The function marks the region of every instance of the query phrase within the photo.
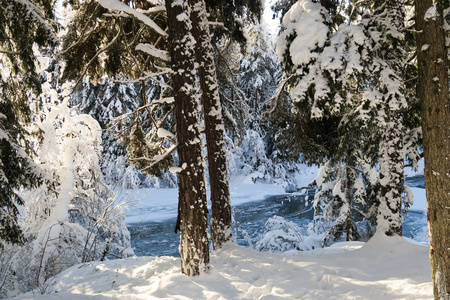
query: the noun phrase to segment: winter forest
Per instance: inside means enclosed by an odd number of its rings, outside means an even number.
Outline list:
[[[450,107],[449,88],[450,2],[446,0],[17,0],[0,0],[0,299],[336,299],[450,299]]]

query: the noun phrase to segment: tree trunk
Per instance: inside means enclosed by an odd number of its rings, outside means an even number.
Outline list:
[[[199,117],[199,92],[196,86],[196,73],[193,46],[195,42],[190,32],[191,24],[189,18],[189,12],[187,2],[182,0],[166,0],[166,8],[169,26],[169,32],[173,87],[176,111],[176,127],[178,142],[179,163],[182,169],[179,173],[179,214],[181,229],[179,252],[180,250],[182,272],[188,276],[198,275],[209,268],[209,245],[207,233],[207,203],[203,170],[203,160],[201,150],[201,141]]]
[[[348,210],[346,218],[345,230],[346,234],[346,241],[353,241],[355,232],[353,232],[352,215],[353,197],[355,190],[355,184],[357,175],[356,170],[356,151],[349,149],[347,152],[346,164],[345,169],[345,183],[346,205],[348,206]]]
[[[422,105],[422,123],[425,165],[425,182],[427,198],[427,207],[430,247],[430,256],[434,293],[435,299],[450,299],[450,155],[450,106],[448,80],[448,66],[447,49],[445,43],[445,33],[443,27],[443,12],[442,1],[438,1],[437,8],[437,14],[433,14],[431,9],[436,1],[430,0],[416,0],[415,4],[416,8],[416,30],[419,76],[419,82],[417,89]],[[425,18],[426,12],[431,13],[430,17]]]
[[[192,9],[191,18],[193,27],[192,32],[196,41],[196,57],[199,64],[199,73],[205,121],[205,127],[207,146],[211,194],[212,211],[211,224],[211,235],[214,249],[219,249],[226,242],[232,239],[231,223],[232,219],[230,194],[229,190],[225,148],[224,147],[224,128],[214,58],[214,52],[211,42],[211,36],[208,23],[206,8],[204,0],[188,0]]]
[[[387,236],[398,235],[402,236],[402,229],[403,217],[401,208],[402,206],[402,196],[404,188],[404,165],[403,142],[403,132],[402,119],[399,113],[393,113],[390,120],[388,120],[382,134],[382,140],[380,146],[380,174],[379,180],[380,184],[379,199],[380,203],[378,207],[377,230],[383,230]]]

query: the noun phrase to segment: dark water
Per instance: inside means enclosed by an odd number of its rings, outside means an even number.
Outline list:
[[[308,194],[288,194],[269,197],[261,201],[256,201],[242,204],[233,207],[233,231],[236,242],[241,245],[246,246],[253,246],[264,231],[266,221],[271,217],[275,215],[280,216],[299,225],[299,227],[306,230],[313,217],[313,212],[312,203],[314,195],[314,191],[309,189]],[[175,219],[159,222],[149,222],[141,224],[130,224],[129,227],[132,239],[132,245],[137,256],[160,256],[165,255],[178,256],[179,234],[174,234],[175,223]],[[418,212],[410,211],[405,216],[403,227],[404,236],[426,243],[427,239],[426,232],[426,217],[423,212]],[[409,186],[420,187],[424,186],[423,180],[423,176],[407,177],[407,182]]]
[[[416,187],[425,189],[424,175],[418,175],[414,176],[406,177],[406,182],[409,187]]]

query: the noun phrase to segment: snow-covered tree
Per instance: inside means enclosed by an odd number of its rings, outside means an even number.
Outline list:
[[[56,193],[48,193],[46,189],[31,190],[25,194],[26,201],[22,224],[26,231],[28,238],[33,241],[23,251],[31,251],[30,269],[34,268],[35,273],[29,275],[38,285],[43,284],[47,279],[73,264],[95,260],[102,260],[109,256],[125,257],[134,253],[130,247],[130,235],[124,223],[125,209],[116,199],[112,191],[103,183],[99,160],[101,149],[101,127],[90,115],[79,115],[67,107],[68,98],[58,106],[53,106],[46,112],[40,127],[43,131],[43,138],[38,150],[39,164],[57,181]]]
[[[17,191],[23,188],[31,188],[39,186],[44,180],[45,175],[31,159],[32,151],[27,136],[28,132],[24,129],[24,124],[30,121],[30,111],[28,105],[29,93],[39,94],[41,90],[39,77],[36,71],[36,57],[33,51],[34,46],[46,47],[57,44],[57,38],[55,32],[56,25],[51,21],[53,17],[53,1],[39,1],[27,0],[23,1],[7,0],[0,3],[0,61],[0,200],[0,249],[5,243],[23,243],[22,231],[17,222],[19,207],[25,202]]]
[[[75,110],[68,107],[68,97],[60,104],[60,90],[70,91],[70,88],[58,86],[57,72],[44,72],[42,77],[47,79],[42,86],[39,111],[35,111],[36,124],[42,134],[33,141],[37,164],[52,178],[51,185],[45,183],[38,188],[29,188],[21,193],[24,203],[19,224],[26,238],[23,246],[6,246],[0,263],[5,272],[2,277],[2,293],[6,291],[12,295],[19,292],[26,292],[37,287],[43,290],[48,284],[47,280],[61,271],[73,265],[81,262],[133,255],[130,245],[130,235],[124,223],[125,215],[125,204],[120,202],[104,183],[99,163],[101,151],[101,127],[90,115],[79,115]]]
[[[366,41],[361,27],[342,24],[337,31],[333,29],[332,20],[327,9],[319,3],[307,0],[296,2],[283,18],[284,29],[277,42],[277,53],[282,60],[289,77],[285,82],[291,90],[290,94],[294,103],[292,110],[298,120],[297,127],[306,136],[296,142],[305,160],[314,163],[328,162],[324,171],[328,175],[318,179],[319,192],[315,196],[315,210],[323,214],[325,219],[333,224],[324,241],[325,244],[330,237],[338,238],[345,232],[349,241],[357,237],[356,227],[353,222],[353,212],[358,202],[360,191],[354,186],[361,175],[356,171],[362,160],[356,143],[358,138],[350,126],[354,124],[347,122],[351,117],[351,108],[355,100],[352,92],[358,88],[355,83],[356,78],[362,70],[359,49]],[[311,32],[311,26],[317,29]]]
[[[180,242],[180,253],[182,261],[182,272],[189,276],[199,275],[209,268],[209,244],[207,236],[207,209],[206,188],[203,176],[203,167],[204,163],[201,150],[200,121],[200,106],[199,91],[196,87],[196,77],[194,39],[190,31],[192,25],[187,1],[176,1],[166,0],[166,9],[169,25],[171,67],[173,72],[172,78],[176,112],[179,162],[180,167],[177,171],[179,178],[179,218],[181,231]]]
[[[384,231],[388,235],[398,234],[402,236],[402,207],[404,187],[404,162],[405,156],[403,143],[406,130],[403,126],[403,116],[408,107],[403,69],[407,63],[407,51],[405,47],[405,16],[404,3],[400,1],[375,1],[372,8],[373,12],[363,20],[366,32],[370,38],[369,58],[366,67],[367,80],[369,87],[365,89],[358,118],[369,124],[371,130],[375,129],[376,141],[379,141],[378,150],[376,154],[379,165],[379,189],[377,209],[377,228]]]
[[[396,1],[376,1],[365,9],[363,15],[352,23],[352,17],[346,24],[343,17],[335,16],[336,4],[326,2],[322,4],[314,1],[302,0],[293,5],[283,18],[283,30],[277,43],[278,55],[283,61],[287,75],[286,79],[294,105],[293,111],[297,116],[296,126],[301,133],[298,148],[310,163],[321,163],[327,161],[332,164],[330,170],[337,172],[333,178],[335,184],[346,183],[340,185],[342,205],[332,205],[342,213],[334,213],[341,222],[345,216],[347,224],[351,223],[351,206],[357,212],[358,200],[353,185],[364,177],[365,164],[379,165],[378,183],[365,184],[367,198],[378,187],[378,196],[374,198],[379,228],[389,234],[401,234],[403,189],[404,180],[403,165],[405,156],[403,142],[407,132],[403,125],[403,116],[408,106],[406,97],[405,76],[402,68],[406,65],[407,55],[405,48],[405,22],[403,6]],[[345,170],[361,170],[351,175],[348,171],[340,172],[342,164]],[[347,239],[352,235],[347,225]],[[408,142],[409,149],[415,143]],[[309,27],[317,28],[314,32]],[[372,218],[369,213],[365,218]]]
[[[209,177],[211,193],[211,208],[212,212],[211,221],[211,236],[214,249],[220,249],[224,243],[232,239],[231,222],[232,222],[231,205],[231,200],[228,181],[227,159],[225,149],[224,130],[224,126],[214,56],[214,51],[212,43],[212,37],[209,28],[206,5],[204,0],[190,0],[189,4],[191,8],[192,34],[196,41],[195,48],[196,60],[199,65],[198,69],[200,85],[202,93],[201,96],[203,106],[208,163]]]

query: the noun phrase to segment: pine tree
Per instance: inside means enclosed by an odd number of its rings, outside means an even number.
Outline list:
[[[39,77],[36,71],[35,63],[36,59],[33,49],[34,44],[43,47],[55,45],[58,40],[54,30],[56,26],[51,20],[53,16],[53,1],[23,1],[7,0],[0,3],[0,60],[1,66],[5,71],[0,76],[0,208],[0,247],[4,247],[4,243],[23,243],[22,231],[17,222],[19,211],[19,206],[23,205],[23,200],[17,191],[23,188],[31,188],[39,186],[43,181],[45,175],[30,157],[32,150],[30,146],[24,124],[30,121],[30,111],[28,105],[28,92],[33,91],[35,95],[41,92]]]
[[[430,256],[434,295],[434,299],[450,299],[450,211],[449,207],[450,199],[450,114],[449,109],[450,105],[448,81],[448,50],[446,42],[447,32],[443,29],[448,27],[444,13],[449,7],[448,1],[437,1],[426,0],[415,2],[417,49],[417,53],[419,73],[419,82],[417,86],[418,94],[422,104],[422,123],[425,164],[425,183],[427,198],[427,209],[430,243]]]
[[[199,90],[196,88],[195,53],[193,48],[194,40],[190,32],[191,25],[187,1],[176,1],[166,0],[166,8],[169,27],[171,65],[173,73],[172,78],[176,110],[179,163],[181,168],[179,172],[179,213],[181,230],[180,243],[180,252],[182,263],[182,272],[189,276],[199,275],[209,268],[209,245],[207,235],[207,209],[206,188],[203,176],[203,160],[201,150],[201,142],[199,116],[200,110]]]
[[[379,144],[375,159],[379,161],[379,186],[377,228],[384,231],[388,235],[402,235],[402,226],[403,218],[402,211],[404,184],[404,151],[403,142],[406,130],[403,126],[403,116],[408,107],[404,78],[403,69],[406,64],[407,56],[405,40],[405,18],[404,3],[400,1],[375,1],[372,8],[373,12],[366,20],[365,29],[371,39],[372,48],[368,49],[370,60],[367,64],[367,73],[372,75],[367,76],[370,87],[364,94],[362,105],[367,107],[371,128],[377,128],[375,135],[379,135]]]
[[[308,163],[327,163],[324,171],[325,175],[318,183],[320,190],[316,195],[314,206],[317,214],[321,213],[325,220],[332,223],[323,242],[325,245],[330,238],[339,239],[345,232],[347,240],[357,239],[359,234],[356,230],[353,211],[362,211],[359,206],[367,204],[361,197],[362,193],[356,183],[362,181],[364,158],[358,145],[359,134],[354,123],[353,109],[358,98],[358,78],[362,76],[361,54],[358,49],[365,47],[366,39],[361,26],[340,25],[335,31],[331,10],[334,6],[324,7],[319,3],[306,0],[297,2],[286,14],[283,19],[284,30],[277,42],[277,54],[282,59],[288,78],[285,79],[295,106],[290,110],[295,114],[294,130],[298,131],[297,149]],[[316,30],[313,34],[307,26],[314,26]]]
[[[284,30],[278,43],[277,50],[285,65],[285,71],[291,74],[287,83],[295,104],[294,111],[298,116],[295,126],[302,135],[296,147],[310,163],[331,162],[330,170],[338,171],[337,176],[328,177],[337,184],[343,174],[342,182],[352,183],[338,165],[352,163],[354,169],[360,170],[352,178],[364,178],[367,163],[373,166],[379,165],[379,179],[366,184],[366,210],[371,207],[364,217],[377,223],[379,229],[389,235],[402,233],[402,207],[407,208],[409,197],[404,198],[404,175],[403,171],[405,155],[416,164],[417,157],[418,131],[414,128],[417,118],[405,119],[405,115],[414,116],[414,91],[404,82],[411,81],[405,69],[414,70],[408,66],[409,45],[406,39],[406,32],[404,3],[397,1],[377,1],[359,4],[365,13],[358,19],[350,12],[347,16],[348,24],[342,23],[346,18],[334,14],[337,7],[345,8],[345,4],[338,1],[322,1],[322,5],[313,1],[298,1],[283,19]],[[352,207],[353,199],[352,192],[344,192],[346,205],[333,205],[337,208]],[[314,36],[310,36],[306,24],[318,28]],[[345,184],[347,191],[356,190]],[[408,107],[408,102],[413,103],[412,109]],[[350,7],[356,4],[349,3]]]
[[[261,115],[262,104],[273,97],[281,78],[282,72],[279,61],[274,50],[274,46],[271,40],[271,36],[268,34],[266,26],[261,24],[249,25],[248,35],[250,39],[247,46],[248,53],[244,54],[240,61],[239,78],[239,87],[244,91],[251,114],[249,127],[253,129],[257,126]]]
[[[150,161],[146,169],[154,167],[163,158],[170,156],[177,148],[180,168],[171,170],[179,173],[179,222],[181,226],[180,249],[183,273],[196,276],[208,268],[209,256],[206,213],[207,208],[203,170],[204,165],[201,150],[201,139],[199,125],[199,92],[197,88],[193,41],[190,31],[191,27],[190,13],[186,2],[174,1],[167,1],[165,9],[167,18],[158,13],[165,10],[163,6],[154,6],[146,2],[130,5],[115,1],[100,1],[101,7],[84,5],[81,12],[91,11],[90,17],[84,22],[86,31],[80,31],[73,25],[66,42],[65,59],[85,62],[82,68],[74,65],[72,71],[65,74],[67,79],[87,72],[98,78],[105,73],[117,74],[119,71],[138,80],[144,85],[147,78],[158,81],[155,77],[172,72],[171,83],[173,98],[150,99],[157,103],[175,102],[175,112],[177,139],[164,128],[160,128],[149,112],[147,99],[143,96],[143,107],[138,109],[134,115],[136,121],[132,148],[138,156],[152,154],[150,149],[146,149],[150,141],[144,139],[144,133],[140,127],[139,114],[147,112],[147,116],[154,125],[151,130],[160,138],[170,138],[174,144],[157,158],[144,156],[132,158],[137,162]],[[104,8],[114,10],[121,10],[132,18],[121,18],[121,16],[106,16],[112,22],[99,24],[98,19],[103,18]],[[114,70],[102,67],[109,64],[103,64],[99,54],[105,52],[110,64],[115,63]],[[95,49],[86,49],[93,40],[106,38],[107,42],[96,44]],[[169,25],[169,35],[156,24]],[[75,24],[83,21],[86,14],[79,13]],[[169,47],[170,53],[164,50],[158,49],[158,45]],[[155,14],[156,23],[145,14]],[[143,14],[133,8],[149,10]],[[86,53],[89,55],[72,57],[77,53]],[[169,36],[169,43],[161,43]],[[134,63],[130,66],[128,58]],[[168,85],[160,81],[160,85]],[[157,145],[163,146],[162,142]]]
[[[204,0],[190,0],[189,3],[191,7],[192,33],[196,41],[195,49],[196,59],[199,65],[198,69],[201,89],[205,123],[206,143],[208,156],[209,178],[211,190],[211,207],[212,211],[211,222],[211,236],[214,249],[220,249],[224,243],[232,239],[231,222],[232,222],[231,205],[231,200],[228,182],[228,174],[224,141],[224,126],[214,59],[214,50],[212,46],[211,37],[207,16],[206,5]]]

